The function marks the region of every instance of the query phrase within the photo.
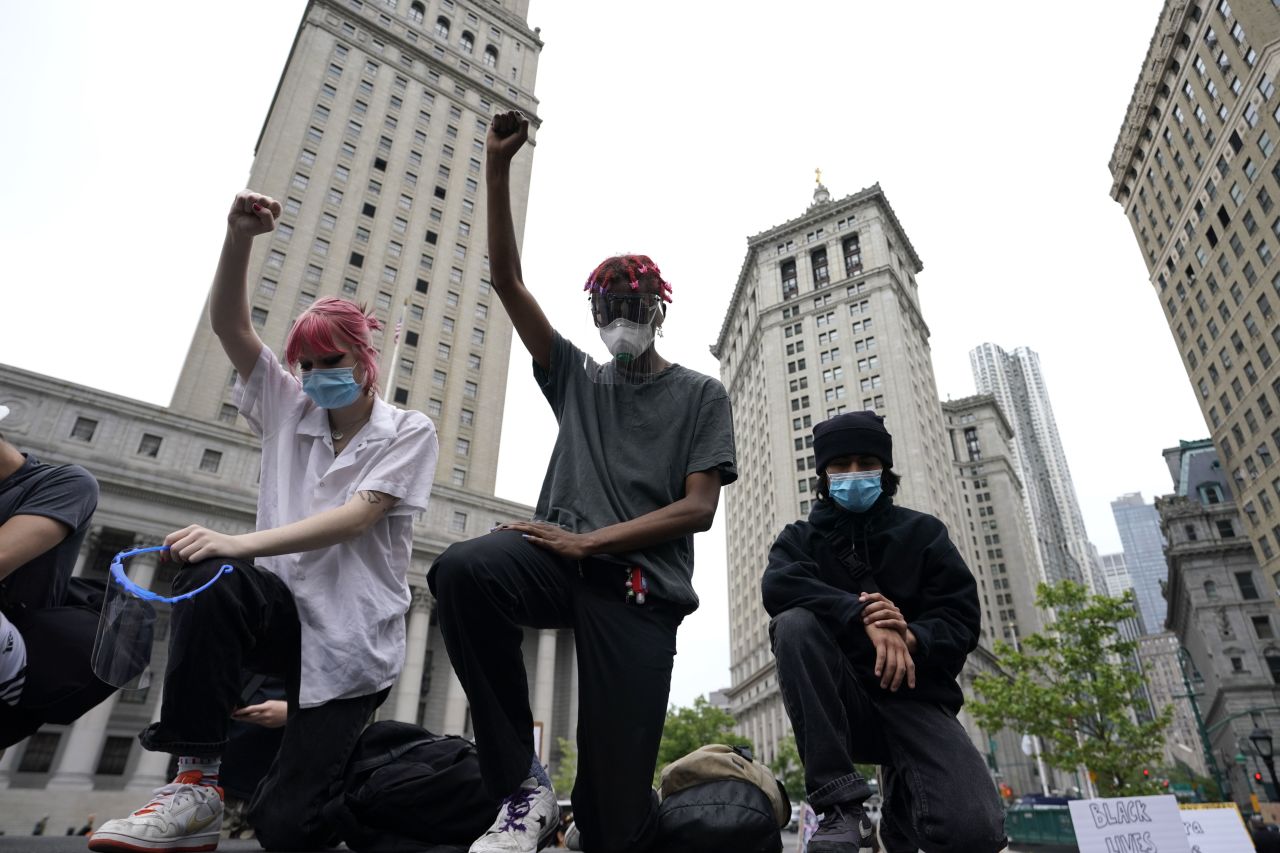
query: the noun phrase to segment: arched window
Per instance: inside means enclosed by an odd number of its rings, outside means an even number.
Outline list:
[[[490,67],[495,67],[498,60],[498,51],[492,46],[486,46],[483,56],[483,65]]]
[[[442,16],[437,18],[435,29],[435,35],[440,38],[447,40],[449,36],[450,28],[450,23],[448,19]]]
[[[1204,580],[1204,591],[1208,600],[1216,600],[1218,596],[1217,592],[1216,583],[1212,580]]]
[[[469,31],[465,31],[461,34],[460,41],[461,51],[469,55],[473,53],[474,43],[474,37]]]
[[[423,24],[425,13],[425,7],[422,3],[414,1],[410,6],[409,16],[412,21],[417,24]]]

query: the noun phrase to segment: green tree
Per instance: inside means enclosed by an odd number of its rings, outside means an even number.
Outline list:
[[[751,741],[732,732],[736,722],[730,714],[711,704],[700,695],[691,707],[670,706],[666,717],[654,775],[654,785],[658,784],[662,767],[704,745],[717,743],[733,746],[752,746]]]
[[[1083,765],[1095,774],[1098,793],[1105,797],[1158,791],[1156,780],[1143,780],[1142,767],[1155,767],[1161,755],[1164,731],[1172,720],[1173,708],[1166,707],[1153,722],[1137,723],[1130,712],[1141,701],[1142,678],[1133,663],[1137,643],[1121,638],[1116,625],[1136,614],[1132,591],[1119,598],[1090,595],[1084,587],[1068,580],[1054,585],[1039,585],[1036,604],[1056,614],[1056,620],[1042,633],[1023,638],[1020,650],[1000,641],[995,649],[1002,674],[982,674],[974,680],[979,699],[968,705],[979,725],[991,733],[1006,728],[1040,737],[1045,762],[1068,773]]]
[[[577,765],[577,757],[576,742],[561,738],[557,738],[561,757],[552,776],[553,787],[560,797],[568,797],[573,788],[576,779]]]
[[[770,768],[783,784],[792,803],[800,803],[806,796],[804,768],[798,750],[794,735],[789,735],[778,743],[774,760],[770,764]]]

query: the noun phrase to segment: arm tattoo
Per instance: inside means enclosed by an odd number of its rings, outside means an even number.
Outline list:
[[[377,505],[381,505],[381,511],[384,515],[393,508],[395,500],[384,500],[387,496],[374,491],[367,491],[361,490],[356,493],[361,499],[370,504]]]

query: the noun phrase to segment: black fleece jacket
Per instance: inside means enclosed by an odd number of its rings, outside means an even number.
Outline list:
[[[918,643],[912,658],[916,665],[916,689],[900,688],[898,697],[939,703],[956,713],[963,703],[963,694],[956,680],[969,652],[975,648],[980,630],[980,613],[975,580],[950,538],[944,524],[933,516],[893,505],[889,496],[883,496],[865,513],[850,513],[828,499],[816,502],[807,520],[789,524],[775,540],[762,581],[763,606],[771,616],[799,606],[816,614],[841,645],[870,696],[887,695],[874,675],[875,652],[861,621],[860,592],[880,591],[900,609]],[[869,565],[871,571],[856,583],[850,571],[837,557],[824,531],[839,529],[853,544],[855,558]]]

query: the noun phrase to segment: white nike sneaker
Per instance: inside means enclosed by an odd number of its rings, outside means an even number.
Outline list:
[[[173,782],[155,790],[151,801],[128,817],[109,820],[90,836],[88,846],[91,851],[127,851],[131,853],[159,851],[163,853],[200,853],[217,850],[224,808],[222,788],[200,784],[202,776],[199,771],[189,771],[179,775]]]
[[[554,790],[548,786],[540,785],[533,777],[525,780],[517,791],[503,801],[496,820],[489,830],[472,844],[468,853],[534,853],[554,842],[559,824],[559,808]]]

